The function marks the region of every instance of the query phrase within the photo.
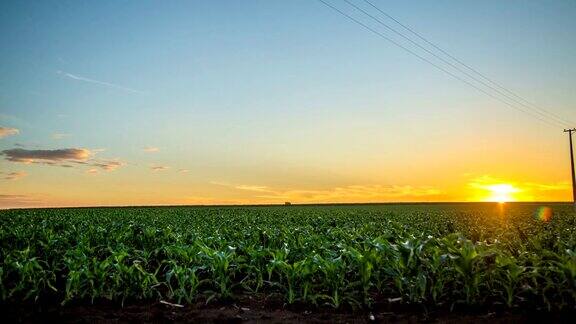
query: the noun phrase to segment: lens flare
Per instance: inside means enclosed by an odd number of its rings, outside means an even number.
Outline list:
[[[544,222],[548,222],[552,219],[553,213],[553,212],[552,208],[548,207],[539,207],[536,211],[535,217],[536,219]]]

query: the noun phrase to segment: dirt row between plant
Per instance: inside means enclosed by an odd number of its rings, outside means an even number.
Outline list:
[[[377,307],[372,310],[338,311],[327,309],[308,309],[303,305],[296,307],[280,307],[272,308],[258,301],[243,301],[242,303],[216,304],[205,305],[204,303],[183,306],[160,303],[133,303],[122,306],[110,303],[82,304],[60,306],[50,305],[2,305],[0,309],[5,323],[19,322],[24,323],[169,323],[183,323],[187,322],[202,323],[284,323],[288,322],[311,323],[417,323],[421,322],[438,323],[535,323],[541,322],[552,323],[569,322],[575,313],[553,313],[522,310],[506,311],[484,311],[476,310],[451,312],[447,310],[427,312],[419,308],[398,307],[397,312],[390,305]]]

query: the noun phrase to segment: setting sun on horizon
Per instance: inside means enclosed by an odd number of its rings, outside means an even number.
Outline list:
[[[491,192],[490,196],[486,198],[486,201],[503,203],[506,202],[516,201],[515,194],[521,191],[510,184],[496,184],[494,185],[490,185],[485,188]]]

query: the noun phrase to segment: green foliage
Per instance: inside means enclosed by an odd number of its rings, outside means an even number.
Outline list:
[[[532,217],[537,205],[508,204],[504,209],[492,204],[464,204],[460,205],[367,205],[345,206],[107,208],[8,210],[0,211],[0,299],[5,302],[57,300],[64,304],[72,301],[105,299],[121,303],[127,300],[167,300],[179,303],[232,299],[243,294],[281,295],[287,304],[302,303],[318,305],[368,307],[375,301],[388,299],[405,303],[422,304],[428,307],[464,305],[484,306],[498,304],[508,307],[543,307],[550,310],[574,308],[576,304],[576,215],[568,205],[554,205],[554,217],[546,224]]]

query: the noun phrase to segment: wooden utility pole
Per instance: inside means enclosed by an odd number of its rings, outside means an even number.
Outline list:
[[[576,132],[576,128],[572,128],[574,129],[566,129],[563,131],[569,133],[570,156],[571,166],[572,191],[573,195],[573,202],[576,209],[576,178],[574,160],[574,156],[572,138],[572,132]]]

